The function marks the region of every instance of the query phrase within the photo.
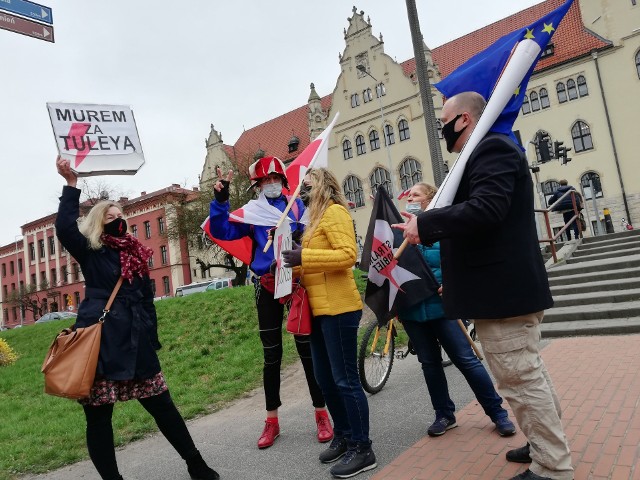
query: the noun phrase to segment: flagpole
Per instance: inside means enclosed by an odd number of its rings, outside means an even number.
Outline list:
[[[301,186],[303,182],[301,180],[298,184],[289,201],[279,220],[276,225],[276,229],[280,227],[287,216],[298,196]],[[274,238],[270,235],[268,240],[263,250],[265,254],[272,244]]]
[[[473,340],[469,334],[467,329],[461,319],[457,320],[459,326],[464,333],[467,340],[471,346],[479,360],[483,360],[484,359],[481,353],[476,344]]]

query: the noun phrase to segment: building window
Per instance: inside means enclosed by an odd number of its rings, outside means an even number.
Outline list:
[[[525,95],[524,98],[522,106],[522,111],[523,115],[529,114],[531,111],[531,109],[529,99],[527,95]]]
[[[6,277],[7,271],[6,267],[6,263],[2,263],[2,277]]]
[[[75,302],[76,308],[78,308],[80,304],[81,300],[80,296],[80,292],[76,291],[75,293],[74,291]]]
[[[46,272],[44,271],[40,271],[41,275],[40,280],[41,286],[44,286],[47,282]]]
[[[58,281],[57,276],[57,270],[54,268],[52,268],[50,272],[51,274],[51,285],[53,286],[57,285]]]
[[[380,148],[380,145],[379,136],[376,130],[372,130],[369,134],[369,137],[370,147],[372,151]]]
[[[592,137],[590,132],[590,128],[585,122],[581,121],[577,121],[573,126],[571,130],[572,138],[573,138],[574,150],[576,153],[588,150],[593,149]]]
[[[393,145],[395,142],[395,136],[394,131],[392,125],[388,124],[384,126],[385,144],[386,145]]]
[[[30,277],[31,277],[31,285],[35,285],[34,286],[37,284],[37,278],[35,273],[32,273]]]
[[[438,139],[442,139],[444,138],[442,132],[443,125],[441,121],[440,120],[436,120],[436,124],[437,132]]]
[[[61,265],[61,279],[63,284],[67,284],[68,282],[68,267],[67,265],[63,265],[62,267]]]
[[[79,277],[80,269],[78,264],[77,263],[73,263],[72,266],[74,281],[79,281]]]
[[[384,84],[382,83],[380,83],[376,85],[376,94],[378,98],[379,98],[386,95],[386,89]]]
[[[350,159],[353,155],[352,150],[352,146],[350,140],[346,139],[345,139],[342,144],[343,150],[343,156],[344,160]]]
[[[138,236],[138,232],[137,225],[131,225],[131,227],[132,235],[137,238]]]
[[[167,246],[162,246],[160,247],[161,255],[161,260],[163,265],[166,265],[168,262]]]
[[[9,319],[9,312],[8,308],[5,308],[3,311],[3,317],[5,320],[5,321]]]
[[[559,187],[559,183],[555,180],[548,180],[550,181],[543,182],[541,186],[545,199],[547,209],[549,205],[549,200],[552,195],[556,192]]]
[[[538,95],[535,91],[531,91],[533,92],[530,92],[530,97],[531,109],[534,113],[535,112],[540,110],[540,104],[539,100]]]
[[[153,268],[154,264],[153,257],[152,255],[148,260],[148,264],[149,268]]]
[[[603,193],[600,178],[598,174],[592,171],[584,174],[581,178],[581,183],[584,195],[585,200],[589,200],[593,198],[592,195],[592,189],[591,184],[593,184],[593,190],[597,199],[603,197]]]
[[[543,50],[540,58],[542,59],[553,55],[555,50],[554,45],[553,43],[549,43]]]
[[[580,74],[577,78],[577,82],[578,92],[580,97],[588,96],[588,89],[586,80],[584,76]]]
[[[14,275],[15,273],[15,268],[14,261],[10,261],[9,268],[10,275]]]
[[[17,321],[17,307],[13,307],[12,310],[13,320],[16,321]]]
[[[170,286],[169,277],[164,275],[163,280],[164,295],[169,295],[170,293]]]
[[[7,285],[3,285],[3,300],[7,301],[6,300],[8,296],[8,289]],[[15,287],[15,284],[12,285]]]
[[[356,93],[351,95],[351,104],[352,108],[359,106],[359,95]]]
[[[539,93],[540,99],[540,101],[542,109],[545,109],[550,107],[550,102],[548,92],[546,88],[541,88]]]
[[[569,100],[574,100],[578,98],[578,94],[576,84],[574,80],[573,79],[569,79],[566,84],[567,86],[567,91]]]
[[[48,237],[49,247],[49,253],[50,255],[54,255],[55,253],[55,239],[53,236],[49,236],[51,237]]]
[[[356,208],[364,206],[364,194],[361,180],[354,175],[350,175],[343,181],[343,189],[345,196],[349,202],[352,202]]]
[[[567,95],[564,83],[560,82],[556,85],[557,94],[559,103],[565,103],[567,100]]]
[[[399,135],[400,141],[408,140],[410,137],[410,132],[408,122],[404,119],[403,119],[398,123]]]
[[[640,52],[639,50],[636,54],[635,59],[637,74],[640,79]]]
[[[146,239],[150,239],[151,237],[151,228],[149,220],[144,222],[145,233],[145,237]]]
[[[23,269],[23,263],[21,258],[19,258],[18,261],[18,273],[22,273]]]
[[[151,284],[152,293],[155,298],[156,294],[156,283],[154,279],[152,279],[150,280]]]
[[[38,244],[39,256],[40,258],[44,258],[45,256],[45,244],[44,239],[40,239],[39,241],[38,239]]]
[[[160,235],[163,235],[165,232],[165,222],[163,217],[159,217],[158,220],[158,230]]]
[[[366,147],[364,137],[363,135],[357,135],[356,138],[356,151],[357,155],[361,155],[366,153]]]
[[[363,91],[363,97],[364,103],[367,103],[372,100],[373,96],[372,97],[372,92],[370,88],[368,88]]]
[[[393,195],[392,191],[389,171],[381,167],[377,167],[373,172],[370,177],[370,181],[373,194],[375,198],[378,188],[383,187],[386,189],[387,193],[391,196]]]
[[[422,173],[420,163],[410,157],[401,163],[399,171],[400,173],[401,190],[403,191],[407,190],[417,183],[422,182]]]

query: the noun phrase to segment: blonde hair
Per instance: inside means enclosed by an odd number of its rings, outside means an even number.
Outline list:
[[[113,201],[105,200],[97,203],[79,223],[79,231],[89,240],[89,247],[94,250],[100,249],[103,245],[100,238],[104,230],[104,221],[108,210],[112,207],[117,207],[122,213],[123,211],[121,205]]]
[[[317,227],[326,209],[333,203],[341,205],[348,210],[348,206],[347,201],[337,180],[333,173],[324,168],[310,170],[307,174],[312,178],[311,194],[309,206],[309,223],[305,230],[304,237],[309,239],[313,232]]]
[[[430,202],[434,197],[437,192],[437,188],[431,185],[424,182],[419,182],[414,185],[414,187],[419,187],[423,193],[427,196],[427,201]]]

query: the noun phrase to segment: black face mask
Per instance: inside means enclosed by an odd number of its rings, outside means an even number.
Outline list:
[[[127,222],[122,218],[117,218],[112,221],[104,225],[104,233],[110,235],[114,237],[123,237],[127,232]]]
[[[304,204],[305,206],[309,206],[310,200],[311,187],[306,184],[303,182],[300,188],[299,193],[300,198]]]
[[[461,130],[457,132],[455,130],[455,124],[460,117],[462,117],[462,114],[458,114],[454,119],[443,125],[442,130],[442,134],[444,139],[445,139],[447,150],[451,154],[455,144],[464,131],[466,130],[467,126],[466,126]]]

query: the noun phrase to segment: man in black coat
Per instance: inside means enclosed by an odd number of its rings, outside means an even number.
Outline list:
[[[507,135],[489,133],[482,139],[469,158],[452,206],[425,211],[402,226],[410,242],[428,244],[441,241],[444,310],[448,318],[473,318],[489,366],[496,380],[500,394],[507,399],[528,442],[527,446],[508,452],[507,457],[511,461],[531,462],[530,469],[511,479],[573,479],[570,451],[560,420],[560,406],[551,381],[539,352],[540,328],[544,310],[551,307],[553,303],[539,246],[534,218],[533,187],[525,155]],[[447,100],[442,111],[443,134],[449,151],[460,152],[476,125],[485,105],[484,99],[475,92],[464,92]]]
[[[560,201],[557,201],[566,193],[576,189],[572,186],[568,185],[568,182],[565,178],[559,181],[560,186],[549,199],[549,205],[553,205],[553,210],[563,214],[563,220],[566,226],[575,215],[573,204],[572,195],[568,195]],[[580,235],[580,231],[578,225],[578,221],[574,220],[571,226],[566,230],[568,240],[571,240],[571,235],[570,233],[573,229],[574,235],[574,239],[578,239]],[[574,194],[576,199],[576,208],[581,211],[582,207],[580,197]]]

